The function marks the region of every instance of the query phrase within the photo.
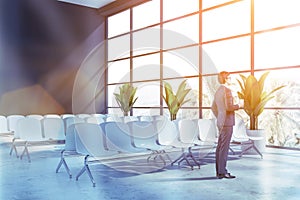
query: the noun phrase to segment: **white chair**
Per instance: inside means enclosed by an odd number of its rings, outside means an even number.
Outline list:
[[[42,126],[40,120],[33,118],[23,118],[25,119],[20,119],[17,124],[17,132],[19,133],[21,142],[22,141],[24,141],[24,149],[20,157],[21,160],[25,153],[26,153],[29,162],[31,162],[30,155],[29,156],[28,146],[34,142],[41,142],[47,140],[43,137],[42,130]]]
[[[91,117],[91,115],[90,114],[80,113],[82,114],[77,114],[74,116],[85,119],[86,118]]]
[[[40,120],[42,120],[44,118],[43,115],[37,114],[29,114],[31,115],[26,115],[26,117],[33,118]]]
[[[244,122],[240,117],[236,116],[235,119],[235,125],[233,128],[233,133],[232,138],[231,145],[240,145],[242,149],[242,151],[239,155],[239,157],[242,157],[243,153],[244,154],[251,149],[252,149],[263,158],[263,155],[255,145],[255,141],[264,139],[264,138],[259,136],[253,137],[248,136],[246,132],[246,127]]]
[[[195,145],[193,144],[186,144],[180,141],[179,138],[179,131],[176,124],[172,121],[168,120],[170,119],[165,118],[165,120],[159,120],[155,122],[155,124],[158,134],[158,144],[163,145],[172,146],[176,152],[180,150],[181,152],[180,156],[171,163],[171,165],[173,165],[177,162],[179,166],[181,162],[186,161],[186,162],[193,170],[193,165],[189,162],[189,157],[191,157],[191,152],[190,148]]]
[[[8,127],[9,130],[14,132],[14,137],[17,138],[19,137],[17,132],[16,131],[17,123],[19,119],[22,119],[26,117],[23,115],[9,115],[8,117],[7,115]]]
[[[154,120],[152,116],[139,116],[139,121],[153,122],[152,121]]]
[[[153,156],[154,160],[158,157],[163,161],[164,165],[166,165],[166,162],[164,156],[166,156],[172,163],[172,161],[168,154],[166,150],[171,148],[173,147],[169,146],[159,145],[158,141],[158,137],[156,129],[152,122],[148,122],[134,121],[126,123],[128,124],[130,129],[131,135],[133,138],[133,142],[135,147],[144,149],[149,150],[153,153],[148,156],[147,161]]]
[[[122,118],[124,123],[132,122],[136,121],[140,121],[139,120],[137,116],[125,116]]]
[[[82,124],[76,124],[75,132],[75,136],[76,152],[85,156],[84,159],[84,165],[83,167],[77,175],[75,180],[78,180],[81,175],[86,171],[88,174],[90,179],[93,184],[94,188],[95,186],[95,182],[89,167],[89,164],[94,164],[97,162],[96,161],[101,163],[101,160],[114,155],[118,154],[118,152],[116,151],[107,151],[104,146],[104,135],[102,130],[100,126],[96,124],[84,123],[80,123]]]
[[[8,117],[7,115],[8,127],[9,131],[13,132],[13,136],[12,143],[10,151],[10,153],[8,154],[12,155],[12,153],[14,150],[16,155],[18,158],[18,155],[16,147],[17,144],[16,144],[15,140],[20,138],[19,132],[17,130],[17,124],[20,119],[24,119],[26,117],[23,115],[9,115]]]
[[[154,121],[163,120],[168,120],[168,118],[166,116],[162,115],[155,115],[151,116]]]
[[[74,114],[64,113],[66,114],[62,114],[60,115],[62,119],[69,117],[75,117],[75,115]]]
[[[198,125],[194,120],[186,119],[181,119],[177,121],[178,125],[179,135],[179,141],[183,143],[188,146],[185,150],[181,156],[181,159],[178,161],[180,162],[184,160],[186,161],[188,165],[190,165],[193,170],[193,167],[189,161],[188,162],[188,158],[191,158],[196,165],[200,168],[200,163],[197,162],[196,159],[193,154],[192,149],[194,147],[197,145],[198,146],[197,149],[204,144],[203,143],[203,142],[199,140],[198,135],[199,137],[199,132]]]
[[[60,153],[60,160],[58,165],[56,169],[56,173],[58,173],[61,166],[63,165],[65,168],[69,176],[69,178],[72,178],[71,170],[69,168],[65,158],[67,157],[65,156],[71,156],[78,155],[76,151],[75,136],[75,129],[77,124],[73,124],[69,126],[65,132],[65,144],[64,148]]]
[[[0,115],[0,135],[6,135],[10,134],[9,135],[13,133],[13,132],[8,129],[8,122],[6,117],[2,115]]]
[[[105,142],[105,148],[108,150],[117,151],[121,153],[138,153],[148,151],[144,149],[140,149],[135,147],[133,141],[133,139],[131,135],[129,127],[127,124],[119,122],[105,122],[100,125],[104,131],[106,138],[107,138]]]
[[[182,119],[178,122],[179,134],[179,140],[184,143],[198,145],[202,145],[203,143],[199,138],[199,128],[197,122],[193,120],[187,119]]]
[[[87,123],[100,124],[105,122],[104,118],[95,116],[90,116],[92,117],[85,118],[85,119]]]
[[[105,114],[95,113],[90,115],[93,117],[97,117],[98,118],[99,117],[100,119],[100,117],[104,119],[106,118],[106,115]]]
[[[61,118],[61,116],[57,114],[48,114],[44,115],[44,118]]]
[[[106,122],[123,122],[123,121],[122,117],[110,115],[106,117]]]
[[[65,129],[66,131],[68,127],[73,124],[79,123],[83,123],[86,121],[82,118],[77,117],[73,116],[68,117],[64,118],[63,119],[65,127]]]
[[[60,118],[49,118],[47,117],[42,120],[42,122],[43,134],[46,139],[51,140],[65,140],[65,129],[63,120]]]
[[[205,145],[213,146],[215,147],[217,143],[218,139],[218,132],[214,119],[198,119],[199,135],[200,140],[205,143]]]

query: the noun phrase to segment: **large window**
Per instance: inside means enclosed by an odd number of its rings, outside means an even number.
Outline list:
[[[112,94],[124,83],[131,83],[138,88],[138,100],[130,114],[137,115],[153,115],[160,114],[169,115],[167,107],[162,98],[163,93],[162,84],[167,81],[176,90],[181,80],[186,80],[191,91],[189,95],[190,101],[183,106],[178,113],[178,117],[187,118],[208,118],[212,117],[210,106],[215,92],[218,86],[217,77],[218,72],[225,70],[231,72],[234,80],[238,79],[241,73],[245,75],[253,74],[258,77],[266,71],[271,71],[265,83],[266,89],[270,91],[278,85],[287,85],[267,105],[263,114],[259,119],[260,126],[266,127],[267,133],[267,142],[271,145],[294,147],[296,139],[294,134],[300,132],[299,122],[300,110],[299,98],[300,84],[298,76],[300,72],[300,59],[298,55],[300,44],[300,13],[298,9],[300,4],[298,0],[183,0],[152,0],[138,6],[123,11],[107,18],[107,84],[107,112],[117,114],[121,114]],[[244,112],[240,109],[239,115],[247,117]]]

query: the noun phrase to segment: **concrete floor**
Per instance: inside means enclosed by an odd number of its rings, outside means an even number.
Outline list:
[[[76,200],[93,200],[116,199],[135,200],[146,199],[179,200],[183,199],[196,200],[222,199],[257,200],[285,200],[300,199],[300,151],[267,148],[263,159],[256,155],[246,155],[240,158],[236,155],[229,155],[228,168],[232,174],[236,175],[237,179],[215,179],[214,154],[210,154],[201,160],[201,169],[196,168],[192,170],[183,164],[179,167],[175,165],[164,168],[158,163],[152,165],[140,160],[136,161],[111,163],[107,166],[94,164],[91,168],[97,187],[93,187],[87,174],[85,172],[77,182],[75,177],[83,165],[83,157],[69,157],[67,161],[73,174],[73,179],[69,178],[64,168],[60,169],[59,173],[54,173],[59,160],[60,150],[64,146],[58,144],[43,146],[29,146],[32,162],[28,162],[25,156],[22,161],[14,156],[8,156],[10,136],[0,136],[0,182],[0,200],[7,200],[63,200],[71,199]],[[177,154],[173,155],[174,159]]]

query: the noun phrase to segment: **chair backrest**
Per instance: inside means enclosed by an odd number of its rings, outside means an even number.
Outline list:
[[[90,116],[92,117],[85,118],[85,119],[87,123],[100,124],[105,122],[104,118],[95,116]]]
[[[42,121],[43,134],[46,139],[55,140],[65,140],[65,128],[64,124],[63,119],[59,118],[44,118]]]
[[[199,132],[199,136],[200,140],[208,142],[215,142],[218,136],[217,126],[216,125],[214,120],[212,119],[198,119]]]
[[[109,115],[108,117],[107,115],[106,122],[123,122],[123,119],[121,117],[117,116]]]
[[[184,142],[185,143],[192,143],[197,140],[199,140],[199,130],[197,121],[189,119],[182,119],[178,121],[179,137],[180,141]]]
[[[82,118],[76,117],[72,116],[74,117],[67,117],[63,119],[65,127],[65,129],[66,131],[68,127],[73,124],[79,123],[83,123],[86,121]]]
[[[86,118],[91,117],[91,115],[90,114],[80,113],[82,114],[77,114],[74,116],[85,119]]]
[[[161,120],[167,120],[167,117],[163,115],[154,115],[152,116],[151,116],[154,121]]]
[[[23,115],[9,115],[8,117],[7,115],[8,124],[8,128],[9,130],[14,132],[14,138],[19,138],[19,134],[17,130],[16,131],[17,127],[17,122],[21,119],[25,118],[25,116]]]
[[[124,116],[123,118],[123,122],[126,123],[135,121],[139,121],[138,117],[136,116]]]
[[[139,116],[139,121],[153,122],[152,121],[154,120],[152,116]]]
[[[20,139],[27,141],[41,141],[45,140],[42,133],[42,128],[41,121],[37,119],[33,118],[26,118],[28,117],[21,119],[18,120],[17,125],[17,132],[19,133]]]
[[[126,123],[130,126],[129,127],[130,131],[133,138],[133,142],[135,146],[139,147],[148,146],[154,146],[158,144],[158,140],[156,128],[152,122],[138,121],[134,121]]]
[[[8,129],[8,122],[6,117],[2,115],[0,115],[0,133],[9,133],[10,131]]]
[[[119,122],[105,122],[100,125],[103,129],[105,133],[107,139],[106,141],[106,145],[109,150],[114,150],[122,152],[136,152],[139,150],[133,146],[133,140],[131,135],[130,134],[129,126],[127,124]]]
[[[158,140],[159,144],[166,145],[170,145],[174,143],[175,142],[173,141],[178,142],[179,135],[179,131],[176,126],[173,122],[167,119],[163,120],[159,120],[155,122],[156,132],[157,130],[158,136]]]
[[[61,118],[61,116],[57,114],[48,114],[44,115],[44,118]]]
[[[80,123],[75,125],[75,136],[76,152],[80,153],[81,154],[90,155],[95,157],[99,157],[112,154],[112,152],[107,151],[104,147],[104,135],[102,130],[100,126],[96,124],[86,123]]]
[[[33,118],[40,120],[41,120],[45,117],[43,115],[35,114],[29,114],[31,115],[27,115],[26,117]]]
[[[233,131],[232,140],[239,139],[248,139],[248,136],[246,131],[246,127],[245,123],[240,117],[236,116],[235,119],[235,125],[233,127]]]
[[[76,151],[75,136],[75,132],[76,124],[72,124],[66,129],[65,138],[65,145],[64,150],[69,151],[75,152]]]
[[[99,113],[95,113],[90,115],[93,117],[100,117],[104,119],[106,118],[106,115],[104,114]]]
[[[69,117],[75,117],[75,115],[73,114],[64,113],[66,114],[62,114],[60,115],[62,119]]]

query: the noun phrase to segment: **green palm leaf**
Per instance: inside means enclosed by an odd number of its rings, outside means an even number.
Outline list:
[[[238,92],[238,96],[239,98],[244,100],[244,109],[247,114],[250,118],[250,129],[258,129],[257,124],[257,119],[259,115],[263,112],[264,108],[268,101],[275,97],[270,95],[274,94],[277,91],[281,89],[286,86],[281,86],[274,89],[270,92],[268,93],[264,91],[264,84],[269,72],[265,72],[260,78],[257,82],[257,80],[253,75],[249,75],[248,77],[243,76],[245,75],[240,74],[241,80],[238,80],[238,81],[241,91]]]

